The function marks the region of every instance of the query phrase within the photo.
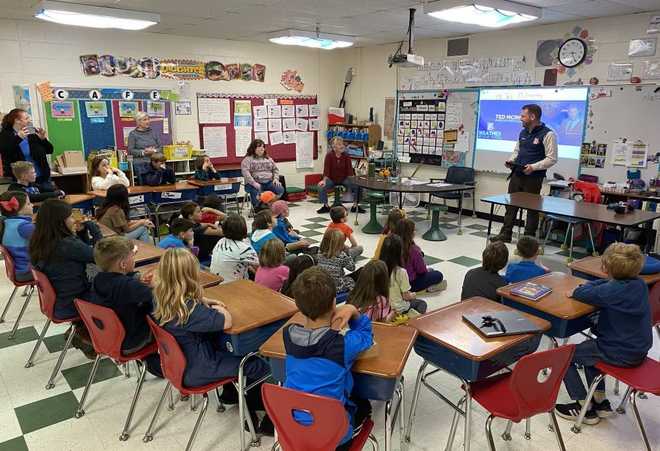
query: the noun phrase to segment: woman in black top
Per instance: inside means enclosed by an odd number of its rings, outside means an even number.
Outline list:
[[[54,150],[53,145],[47,140],[45,129],[31,127],[31,117],[25,110],[16,108],[10,111],[2,120],[0,134],[0,154],[2,158],[4,176],[11,176],[15,181],[11,169],[11,164],[17,161],[29,161],[34,164],[37,175],[36,182],[39,187],[50,188],[41,190],[51,191],[50,168],[47,158],[47,154],[52,154]]]

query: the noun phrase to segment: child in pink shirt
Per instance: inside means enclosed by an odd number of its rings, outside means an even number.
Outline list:
[[[260,266],[257,270],[255,278],[255,282],[272,289],[280,292],[284,284],[288,280],[289,274],[289,267],[284,265],[285,257],[285,248],[283,242],[277,239],[273,239],[266,242],[262,247],[259,254],[259,262]]]
[[[389,322],[396,316],[396,312],[391,308],[389,300],[389,286],[390,284],[387,266],[383,261],[377,260],[371,260],[362,268],[354,289],[350,293],[347,302],[355,307],[362,313],[368,316],[370,320],[380,322]]]

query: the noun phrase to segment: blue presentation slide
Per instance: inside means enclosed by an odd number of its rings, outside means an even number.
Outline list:
[[[588,88],[522,88],[518,89],[486,89],[481,91],[479,105],[479,115],[476,147],[481,150],[488,150],[511,153],[522,129],[520,115],[523,105],[537,103],[542,109],[542,121],[556,133],[560,158],[578,159],[583,138],[587,107]]]

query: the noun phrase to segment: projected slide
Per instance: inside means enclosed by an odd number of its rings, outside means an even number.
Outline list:
[[[520,113],[523,105],[533,103],[540,105],[542,109],[542,121],[557,134],[559,158],[579,159],[587,107],[588,88],[574,88],[490,89],[484,89],[480,91],[479,114],[476,149],[512,153],[521,130]]]

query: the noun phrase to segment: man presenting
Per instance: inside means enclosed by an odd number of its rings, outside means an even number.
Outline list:
[[[520,133],[518,141],[510,158],[504,164],[512,170],[507,193],[526,192],[536,194],[540,194],[543,180],[546,175],[546,170],[556,164],[558,151],[556,134],[541,121],[542,111],[539,105],[533,104],[523,106],[520,118],[524,128]],[[503,226],[498,235],[491,237],[491,241],[498,241],[511,242],[513,225],[518,211],[517,207],[507,206]],[[528,211],[524,235],[535,236],[538,225],[538,212]]]

